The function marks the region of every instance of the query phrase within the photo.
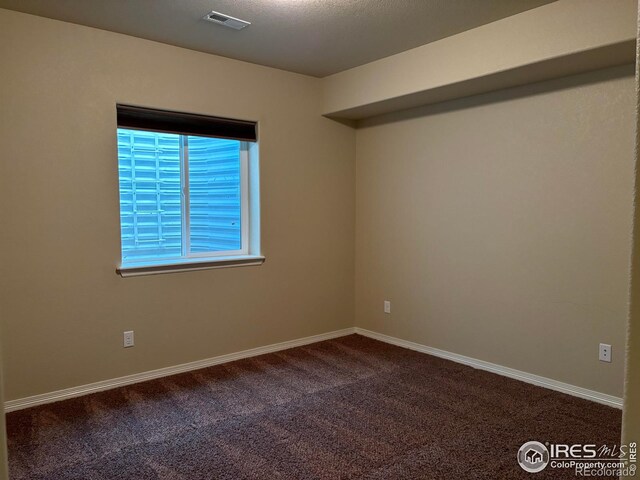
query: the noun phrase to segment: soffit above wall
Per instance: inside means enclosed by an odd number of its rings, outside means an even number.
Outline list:
[[[555,0],[407,0],[399,1],[377,0],[84,0],[0,0],[0,7],[125,34],[295,72],[322,77],[379,59],[550,3]],[[253,22],[250,27],[237,31],[204,21],[202,17],[213,10]]]
[[[549,79],[634,62],[635,58],[637,0],[562,0],[364,65],[323,78],[324,97],[323,114],[333,118],[357,120],[395,111]]]

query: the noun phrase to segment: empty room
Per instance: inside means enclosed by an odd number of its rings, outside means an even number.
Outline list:
[[[640,175],[638,160],[638,0],[0,0],[0,268],[0,480],[502,479],[637,478],[640,425]]]

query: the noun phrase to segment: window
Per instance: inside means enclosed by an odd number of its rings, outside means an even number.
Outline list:
[[[117,132],[122,262],[118,272],[123,276],[263,263],[258,244],[257,169],[255,123],[124,106],[118,106],[118,128]]]

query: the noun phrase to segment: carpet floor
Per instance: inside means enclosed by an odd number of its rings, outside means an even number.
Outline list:
[[[516,461],[517,449],[527,441],[619,445],[621,411],[357,335],[336,339],[7,414],[11,480],[120,480],[367,479],[518,479],[575,478],[573,471],[549,469],[534,475],[522,471]]]

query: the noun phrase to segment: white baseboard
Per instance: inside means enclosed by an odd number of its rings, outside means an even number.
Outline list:
[[[5,411],[9,412],[68,399],[132,384],[195,370],[233,361],[297,347],[356,333],[354,327],[344,329],[326,333],[283,342],[262,347],[255,348],[235,353],[223,355],[211,358],[145,372],[56,391],[15,400],[11,400],[4,403]]]
[[[279,343],[183,364],[98,382],[5,402],[5,411],[9,412],[68,399],[102,391],[208,367],[233,361],[283,350],[349,335],[355,333],[387,343],[432,355],[511,378],[617,408],[622,408],[623,400],[620,398],[575,386],[547,378],[427,346],[356,327],[352,327],[340,330]]]
[[[434,348],[356,327],[355,333],[384,342],[442,358],[483,370],[553,390],[613,407],[621,409],[623,405],[623,400],[617,397],[561,382],[551,379],[480,360]]]

